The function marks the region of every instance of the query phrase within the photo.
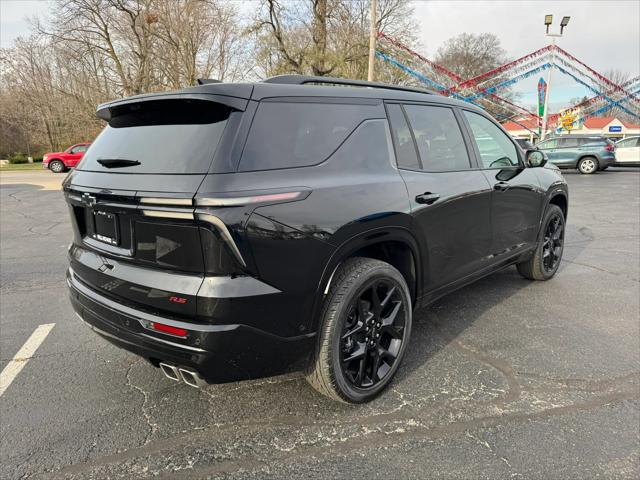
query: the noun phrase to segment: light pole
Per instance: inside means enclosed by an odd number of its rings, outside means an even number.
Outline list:
[[[544,140],[547,134],[548,106],[551,88],[551,75],[554,62],[556,38],[562,38],[564,29],[568,24],[571,16],[564,16],[561,21],[560,26],[560,33],[549,33],[549,27],[552,25],[553,15],[545,15],[544,23],[546,27],[546,36],[552,38],[552,45],[550,59],[550,66],[547,73],[547,80],[546,78],[547,89],[545,97],[543,119],[542,125],[541,140]]]
[[[370,25],[369,53],[368,64],[368,81],[373,81],[374,79],[375,56],[376,44],[377,33],[376,4],[376,0],[371,0]]]

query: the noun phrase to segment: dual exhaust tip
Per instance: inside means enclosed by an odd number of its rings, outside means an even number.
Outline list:
[[[169,364],[160,361],[159,365],[165,376],[170,379],[178,382],[182,381],[188,385],[197,388],[207,385],[207,382],[201,377],[199,373],[194,370]]]

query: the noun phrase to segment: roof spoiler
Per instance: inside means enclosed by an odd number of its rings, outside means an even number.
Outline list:
[[[145,94],[105,103],[102,104],[97,107],[96,114],[99,118],[108,122],[111,121],[113,109],[127,105],[141,104],[145,102],[153,101],[176,100],[192,100],[209,101],[225,105],[235,110],[242,111],[246,109],[252,89],[250,86],[245,93],[247,98],[209,93],[197,93],[183,92],[163,93]]]

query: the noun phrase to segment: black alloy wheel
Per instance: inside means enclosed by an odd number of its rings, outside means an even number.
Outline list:
[[[533,280],[547,280],[553,277],[559,268],[563,252],[565,225],[565,218],[562,209],[556,205],[552,204],[547,207],[536,247],[532,255],[526,260],[517,264],[517,268],[520,274],[526,278]]]
[[[405,277],[393,266],[380,260],[361,257],[349,258],[336,272],[324,300],[318,338],[318,345],[313,362],[307,375],[307,380],[319,392],[333,399],[348,403],[363,403],[371,400],[386,388],[392,380],[400,365],[408,344],[411,333],[413,306]]]
[[[542,262],[544,270],[549,273],[554,272],[557,268],[561,258],[563,249],[564,231],[564,222],[562,216],[563,215],[555,214],[549,220],[546,227],[542,247]]]
[[[340,357],[343,373],[352,386],[361,389],[372,388],[388,375],[397,359],[404,337],[403,333],[405,326],[405,307],[399,286],[395,285],[388,279],[374,279],[352,302],[342,332]]]

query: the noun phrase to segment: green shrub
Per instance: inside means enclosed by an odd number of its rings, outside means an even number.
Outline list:
[[[11,155],[8,158],[10,164],[20,164],[27,163],[28,161],[27,157],[25,154],[21,153],[15,153]]]

